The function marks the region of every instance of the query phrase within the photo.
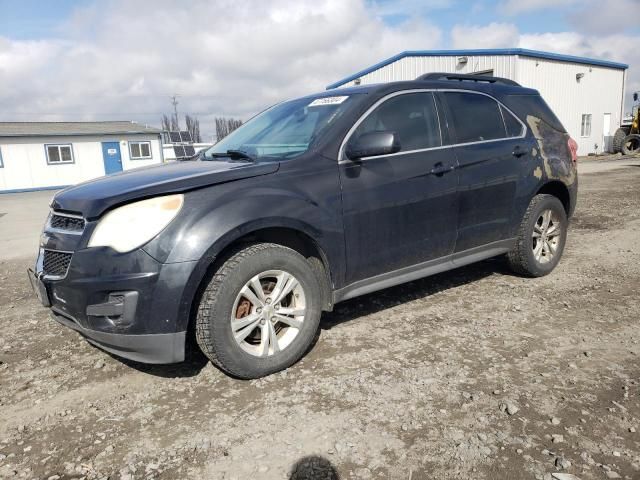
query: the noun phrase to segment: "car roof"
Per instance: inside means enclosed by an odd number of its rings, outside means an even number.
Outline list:
[[[385,94],[403,90],[418,89],[451,90],[463,90],[476,91],[486,93],[493,95],[540,95],[537,90],[524,87],[516,84],[495,82],[491,83],[461,77],[452,79],[419,79],[408,81],[400,81],[332,89],[311,96],[317,98],[343,95],[360,94]]]

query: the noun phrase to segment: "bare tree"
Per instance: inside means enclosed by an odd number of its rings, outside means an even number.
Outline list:
[[[219,141],[225,137],[233,131],[242,125],[242,121],[238,119],[223,117],[216,117],[215,120],[216,133],[217,141]]]
[[[176,114],[172,114],[170,120],[170,130],[173,131],[178,131],[180,130],[178,118]]]
[[[161,123],[163,132],[164,131],[169,131],[171,130],[171,126],[169,118],[165,113],[164,115],[163,113]]]
[[[200,130],[199,120],[197,117],[193,117],[189,115],[185,115],[185,121],[187,129],[190,133],[194,143],[201,143],[201,139]]]

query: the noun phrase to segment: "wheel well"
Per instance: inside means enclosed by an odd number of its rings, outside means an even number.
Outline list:
[[[201,294],[214,274],[226,260],[241,248],[243,244],[258,243],[273,243],[293,249],[305,257],[310,263],[318,278],[323,296],[322,301],[322,310],[331,310],[333,305],[332,296],[332,285],[329,264],[325,254],[311,237],[304,233],[295,229],[279,227],[274,227],[257,230],[247,234],[233,241],[224,247],[216,256],[201,281],[198,289],[199,293],[195,295],[191,306],[192,315],[197,309]]]
[[[571,209],[571,204],[570,196],[569,192],[567,188],[562,182],[556,181],[552,181],[544,185],[538,190],[537,194],[547,194],[552,195],[558,198],[562,203],[566,212],[569,216]]]

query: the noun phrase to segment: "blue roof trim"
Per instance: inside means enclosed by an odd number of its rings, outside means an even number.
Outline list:
[[[616,62],[562,54],[519,48],[512,48],[510,49],[481,49],[459,50],[425,50],[405,51],[349,76],[327,86],[327,90],[335,88],[372,72],[406,57],[433,56],[463,56],[486,55],[516,55],[589,65],[606,67],[625,70],[629,68],[629,65]]]

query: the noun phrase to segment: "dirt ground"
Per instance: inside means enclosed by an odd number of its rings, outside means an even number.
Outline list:
[[[542,279],[525,279],[510,274],[501,260],[492,260],[345,302],[324,316],[319,340],[307,357],[287,371],[256,381],[233,380],[200,359],[176,366],[144,366],[121,361],[89,345],[75,333],[54,323],[32,295],[25,273],[27,258],[0,261],[0,478],[179,479],[334,479],[573,479],[640,478],[640,168],[630,167],[580,176],[579,206],[570,230],[564,259],[554,273]],[[551,477],[557,471],[576,477]]]

